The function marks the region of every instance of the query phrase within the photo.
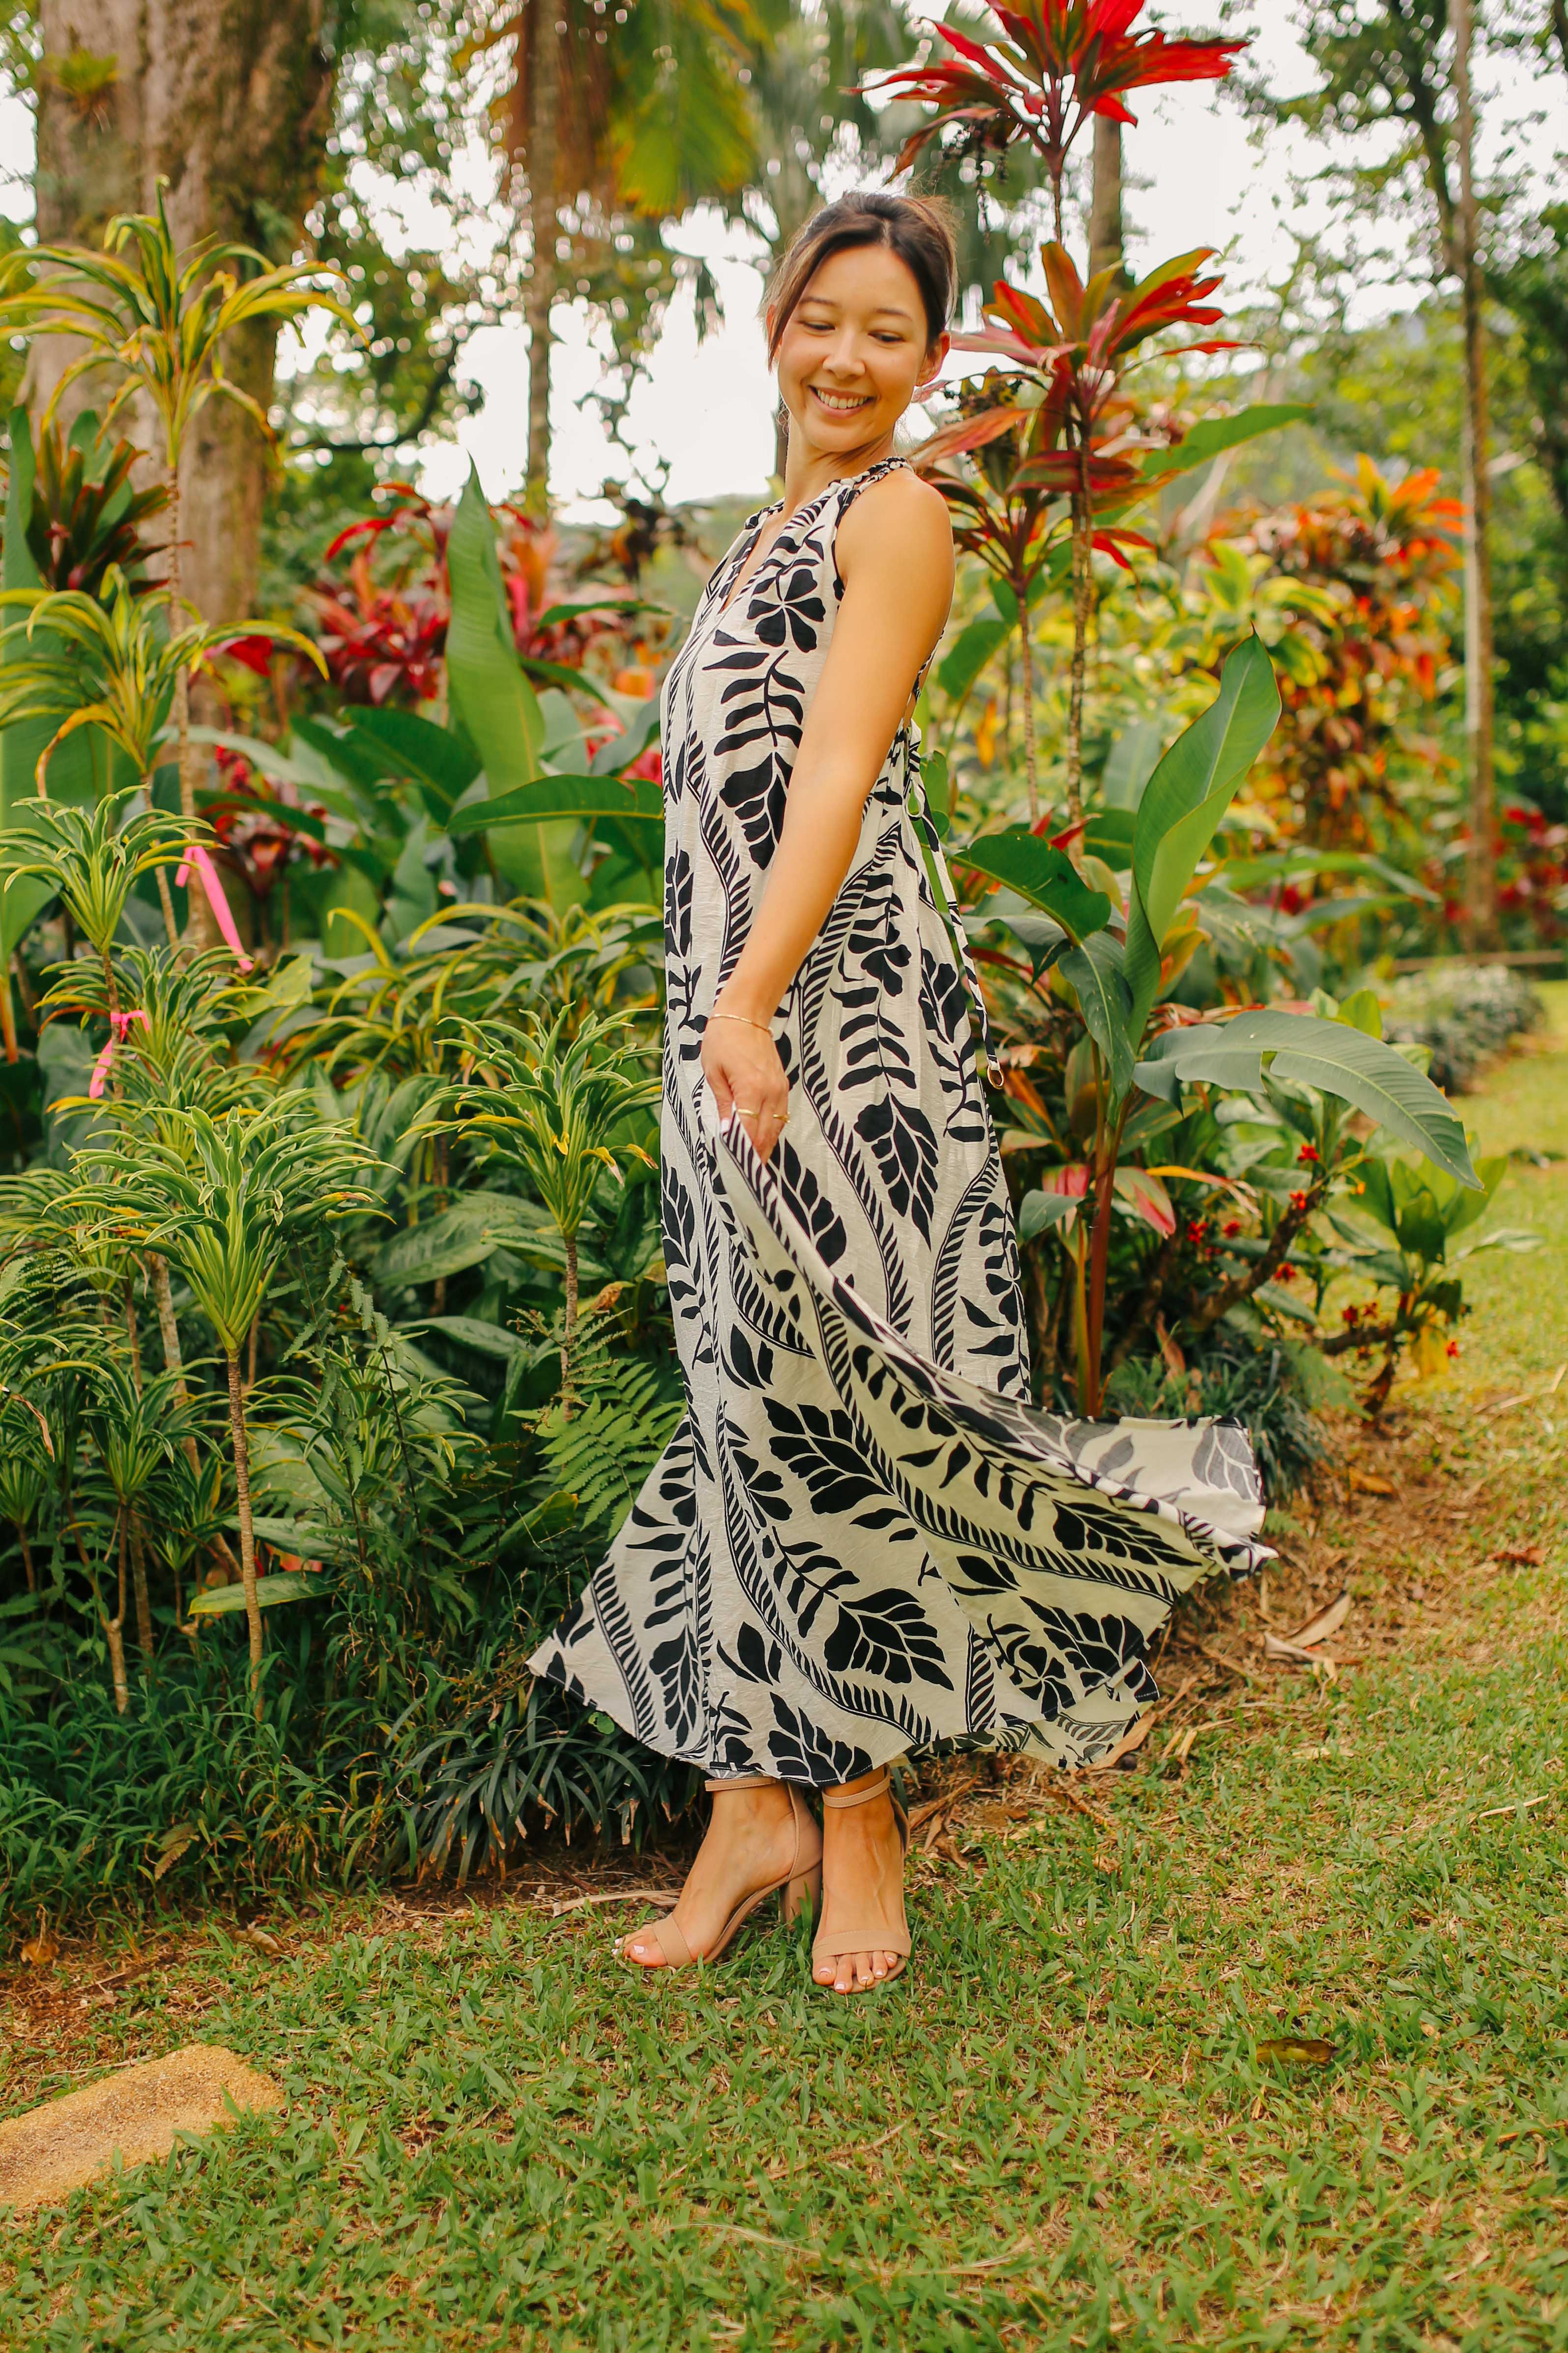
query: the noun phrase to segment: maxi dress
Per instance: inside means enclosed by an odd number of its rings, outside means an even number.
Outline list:
[[[805,1785],[837,1785],[904,1753],[950,1742],[1034,1750],[1072,1767],[1109,1756],[1157,1694],[1146,1654],[1178,1596],[1205,1573],[1245,1574],[1265,1557],[1259,1482],[1245,1431],[1215,1421],[1083,1423],[1032,1408],[1016,1243],[1000,1156],[981,1086],[970,1013],[979,1001],[936,836],[923,809],[916,730],[901,726],[870,795],[850,871],[772,1027],[790,1084],[788,1125],[765,1165],[735,1119],[721,1126],[699,1062],[705,1022],[746,941],[780,836],[795,759],[844,589],[834,554],[839,519],[902,461],[889,459],[798,508],[731,603],[771,508],[751,517],[710,585],[662,693],[667,993],[661,1145],[664,1253],[687,1409],[604,1562],[530,1663],[535,1672],[611,1716],[649,1747],[721,1776],[754,1772]]]

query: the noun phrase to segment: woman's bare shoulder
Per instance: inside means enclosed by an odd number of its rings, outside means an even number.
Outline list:
[[[847,581],[851,568],[868,563],[879,569],[914,565],[951,568],[953,560],[952,527],[947,505],[938,490],[904,465],[889,473],[857,497],[843,517],[837,534],[840,570]]]

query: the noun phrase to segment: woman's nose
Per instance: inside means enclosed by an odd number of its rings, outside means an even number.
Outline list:
[[[827,353],[826,364],[831,374],[847,378],[858,376],[864,372],[863,364],[854,336],[847,332],[834,341]]]

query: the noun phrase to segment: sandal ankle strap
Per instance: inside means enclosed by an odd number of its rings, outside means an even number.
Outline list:
[[[773,1778],[758,1773],[705,1779],[705,1788],[708,1793],[719,1793],[730,1791],[742,1791],[773,1786]]]
[[[891,1776],[884,1769],[874,1782],[860,1789],[852,1791],[842,1789],[825,1788],[819,1792],[824,1807],[838,1810],[855,1807],[885,1794],[889,1790]]]

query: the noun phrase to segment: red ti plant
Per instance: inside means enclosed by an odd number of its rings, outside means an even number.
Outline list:
[[[1034,670],[1028,613],[1039,580],[1061,548],[1059,524],[1070,517],[1074,497],[1086,480],[1091,503],[1125,499],[1136,481],[1136,470],[1126,458],[1073,451],[1062,446],[1066,417],[1060,385],[1047,381],[1032,406],[994,373],[960,390],[960,417],[924,442],[913,460],[948,501],[957,546],[980,560],[997,584],[997,603],[1015,613],[1022,656],[1024,741],[1030,824],[1039,819],[1037,751],[1034,718]],[[1092,544],[1125,563],[1120,543],[1131,534],[1097,529]],[[973,462],[966,469],[952,462],[967,455]]]
[[[1124,96],[1134,89],[1226,77],[1246,42],[1197,39],[1132,28],[1145,0],[1026,0],[1021,8],[992,7],[1008,37],[983,43],[947,25],[933,27],[960,60],[906,65],[877,79],[872,88],[931,104],[935,113],[907,140],[894,168],[902,172],[930,142],[938,139],[952,155],[980,157],[1027,142],[1040,154],[1052,185],[1056,240],[1063,236],[1063,182],[1068,152],[1094,115],[1133,124]]]
[[[984,316],[994,323],[985,332],[954,337],[955,346],[1011,360],[1033,392],[1045,444],[1024,470],[1029,481],[1065,501],[1070,525],[1074,625],[1066,760],[1068,825],[1081,822],[1084,688],[1093,590],[1092,554],[1097,546],[1125,565],[1125,546],[1150,544],[1110,521],[1158,488],[1166,474],[1136,465],[1129,453],[1141,450],[1136,408],[1125,384],[1142,347],[1169,329],[1211,327],[1224,317],[1206,299],[1219,285],[1218,278],[1200,274],[1212,251],[1204,248],[1163,263],[1142,281],[1126,288],[1117,269],[1106,269],[1083,283],[1064,247],[1055,241],[1041,248],[1047,293],[1042,300],[998,280]],[[1180,352],[1211,353],[1236,347],[1226,340],[1206,339],[1177,347]]]
[[[396,502],[388,513],[363,517],[339,533],[324,552],[329,567],[353,548],[346,583],[325,573],[304,593],[321,624],[319,641],[335,687],[349,703],[413,705],[437,696],[451,602],[446,554],[454,512],[404,484],[392,484],[387,493]],[[618,616],[637,602],[600,595],[579,604],[560,604],[552,584],[558,544],[554,532],[508,502],[491,511],[500,527],[498,554],[514,645],[526,672],[542,683],[582,688],[584,661],[591,645],[621,635]],[[377,551],[385,551],[378,575],[374,565]]]

